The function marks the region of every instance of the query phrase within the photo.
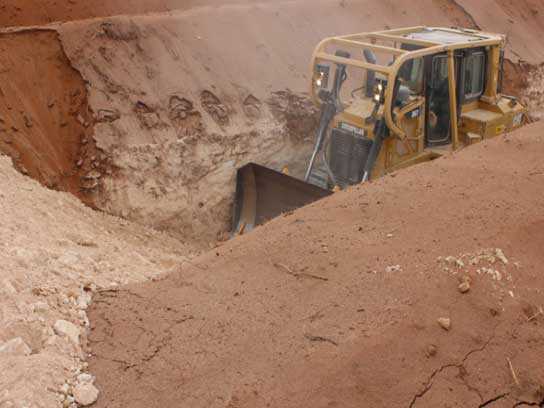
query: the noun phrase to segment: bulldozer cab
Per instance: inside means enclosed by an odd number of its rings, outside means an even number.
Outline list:
[[[437,158],[448,151],[452,151],[521,126],[526,109],[514,98],[501,94],[502,60],[505,36],[465,29],[422,27],[357,34],[324,39],[313,53],[311,91],[314,102],[321,110],[320,122],[316,132],[314,146],[303,182],[313,187],[304,188],[287,175],[267,175],[254,163],[238,173],[233,231],[248,230],[284,212],[327,196],[334,190],[365,182],[405,167]],[[243,211],[251,206],[256,210]]]

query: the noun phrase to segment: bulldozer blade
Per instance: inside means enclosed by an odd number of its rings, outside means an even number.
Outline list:
[[[247,232],[273,218],[321,199],[333,193],[332,192],[268,168],[256,164],[250,163],[238,170],[237,175],[236,195],[234,204],[233,233],[240,234]]]

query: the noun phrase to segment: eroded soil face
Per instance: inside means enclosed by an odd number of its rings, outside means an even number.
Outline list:
[[[107,167],[106,155],[97,151],[93,137],[93,119],[87,103],[87,89],[79,73],[73,69],[62,48],[55,30],[35,30],[26,32],[0,35],[0,50],[2,57],[0,76],[0,152],[12,157],[14,165],[19,171],[36,179],[48,187],[73,193],[84,202],[92,205],[94,201],[93,195],[96,191],[98,170],[105,172]]]

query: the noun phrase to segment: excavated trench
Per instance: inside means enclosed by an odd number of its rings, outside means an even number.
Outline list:
[[[148,96],[142,83],[138,89],[118,80],[114,61],[134,58],[134,50],[146,62],[145,79],[152,80],[151,65],[141,44],[142,32],[130,23],[103,22],[98,27],[100,34],[95,54],[89,55],[86,68],[80,71],[85,56],[79,44],[62,41],[63,32],[56,29],[32,29],[3,33],[0,37],[0,50],[4,56],[0,73],[0,151],[12,158],[15,168],[50,188],[72,193],[89,206],[163,230],[174,232],[181,239],[204,247],[227,236],[230,224],[235,168],[252,159],[259,160],[279,169],[288,166],[292,174],[300,175],[311,146],[311,135],[316,125],[317,112],[307,97],[288,90],[270,92],[267,98],[259,98],[244,90],[238,102],[218,93],[212,82],[193,97],[181,92],[170,92],[157,101]],[[67,58],[65,45],[70,50],[72,59]]]
[[[317,122],[317,112],[306,95],[287,90],[256,94],[237,85],[234,91],[212,78],[179,90],[170,85],[162,92],[165,80],[151,62],[158,57],[151,52],[157,41],[166,49],[171,65],[177,66],[180,51],[173,48],[171,34],[159,31],[145,20],[136,24],[132,20],[116,19],[60,29],[34,29],[3,33],[0,38],[0,51],[4,56],[0,73],[0,151],[12,157],[15,168],[50,188],[70,192],[92,207],[163,230],[173,232],[183,240],[203,247],[225,238],[230,227],[235,169],[251,159],[279,169],[288,166],[292,175],[300,176],[310,151],[312,135]],[[506,66],[505,91],[520,96],[529,85],[525,77],[536,69],[530,65],[508,61]],[[191,62],[193,70],[202,69],[203,61],[197,57]],[[95,44],[89,46],[83,40],[88,38],[90,30]],[[127,61],[132,67],[118,62]],[[166,71],[173,68],[165,64]]]

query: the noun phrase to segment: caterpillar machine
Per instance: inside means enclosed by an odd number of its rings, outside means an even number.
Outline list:
[[[505,36],[466,29],[450,28],[413,27],[409,28],[326,38],[318,45],[313,55],[311,95],[321,114],[313,151],[303,181],[250,162],[238,170],[233,225],[234,233],[246,232],[274,217],[330,195],[333,191],[369,181],[408,166],[435,159],[446,153],[507,132],[522,125],[526,109],[516,98],[502,94],[503,67]]]

